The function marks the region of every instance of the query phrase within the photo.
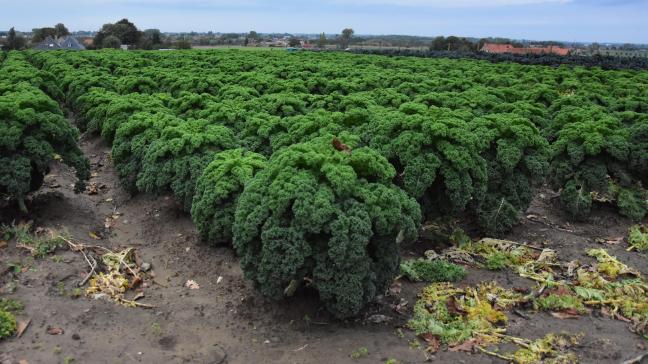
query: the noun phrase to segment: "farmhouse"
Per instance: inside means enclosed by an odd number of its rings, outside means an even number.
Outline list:
[[[481,52],[502,54],[506,53],[522,55],[531,54],[552,54],[561,56],[565,56],[569,54],[571,50],[570,48],[560,47],[556,46],[540,47],[535,46],[527,47],[515,47],[511,44],[507,44],[485,43],[481,50]]]
[[[34,45],[34,49],[41,50],[48,50],[61,49],[59,43],[50,36],[49,36],[35,46]]]
[[[85,47],[75,38],[71,36],[62,37],[58,39],[55,39],[50,36],[48,37],[36,45],[35,44],[34,49],[41,50],[54,50],[58,49],[79,50],[85,50]]]

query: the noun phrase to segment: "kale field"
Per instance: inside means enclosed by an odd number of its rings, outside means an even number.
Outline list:
[[[71,360],[84,363],[114,357],[116,362],[338,362],[420,362],[425,360],[523,363],[620,362],[645,352],[648,338],[648,281],[644,280],[648,242],[648,71],[559,66],[555,67],[463,59],[392,57],[331,52],[248,52],[237,50],[193,51],[0,52],[0,192],[3,224],[0,246],[0,362],[29,357],[29,349],[40,351],[29,363]],[[20,327],[36,297],[45,302],[52,296],[77,308],[59,326],[78,321],[93,323],[86,347],[52,342],[50,323],[45,319]],[[43,257],[61,257],[78,266],[48,274]],[[201,325],[225,315],[213,336],[221,343],[205,344]],[[84,303],[111,313],[106,319],[83,319]],[[141,339],[162,349],[148,357],[135,348]],[[112,352],[102,345],[101,324],[107,333],[120,349]],[[181,313],[196,310],[204,314],[197,324]],[[13,334],[39,332],[25,345]],[[25,309],[6,306],[14,296],[27,304]],[[122,313],[145,334],[114,317]],[[59,348],[58,352],[36,346],[42,341]],[[534,330],[536,321],[558,322]],[[262,321],[268,332],[254,336]],[[602,338],[600,343],[590,336],[598,329]],[[49,292],[33,293],[30,289],[41,286]],[[239,341],[226,341],[235,331]]]

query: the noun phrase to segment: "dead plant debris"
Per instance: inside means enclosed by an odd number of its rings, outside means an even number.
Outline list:
[[[14,241],[17,248],[27,250],[33,256],[37,258],[41,258],[53,252],[57,249],[65,245],[64,234],[57,233],[53,230],[45,228],[40,228],[32,229],[32,223],[30,222],[0,226],[0,238],[8,242]]]
[[[423,290],[414,308],[413,316],[408,325],[421,338],[429,344],[429,351],[439,351],[438,343],[453,351],[482,352],[512,362],[525,364],[538,362],[569,363],[577,362],[578,358],[568,349],[578,343],[580,335],[552,334],[536,340],[530,340],[508,336],[506,332],[507,317],[505,312],[529,309],[548,312],[554,317],[561,319],[574,319],[595,310],[611,318],[630,323],[631,330],[640,335],[648,335],[648,283],[637,270],[623,263],[603,249],[590,249],[584,253],[596,260],[593,264],[585,264],[578,261],[565,262],[560,260],[555,251],[510,241],[494,239],[484,239],[452,248],[440,254],[425,252],[428,257],[494,270],[511,269],[522,277],[535,281],[536,285],[528,290],[505,289],[494,282],[482,283],[474,287],[457,287],[450,283],[434,283]],[[516,352],[502,354],[497,348],[498,344],[511,343],[521,348]]]
[[[506,325],[509,319],[504,312],[532,300],[532,296],[505,289],[494,282],[482,283],[475,287],[456,287],[450,283],[435,283],[425,288],[414,308],[414,315],[407,325],[428,344],[428,350],[433,353],[439,350],[440,345],[445,345],[450,351],[481,352],[512,362],[523,364],[541,362],[547,360],[558,363],[570,363],[577,362],[576,355],[568,350],[579,340],[577,336],[551,334],[537,340],[530,340],[506,335]],[[508,343],[517,345],[520,349],[511,354],[498,354],[497,345]]]
[[[635,250],[642,252],[648,250],[648,226],[642,225],[634,225],[629,229],[628,240],[629,248],[627,249],[628,251]]]

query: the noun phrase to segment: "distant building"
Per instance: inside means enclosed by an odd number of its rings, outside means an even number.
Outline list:
[[[94,45],[94,41],[93,37],[81,37],[80,40],[83,46],[88,47],[90,47]]]
[[[39,50],[55,50],[59,49],[76,50],[85,50],[85,47],[79,43],[77,39],[71,36],[62,37],[58,39],[55,39],[49,36],[48,37],[33,47],[34,49]]]
[[[39,50],[52,50],[61,49],[61,48],[58,42],[50,36],[48,36],[42,41],[33,47],[34,49]]]
[[[278,47],[283,48],[288,46],[288,42],[287,41],[282,39],[274,38],[274,39],[267,41],[260,42],[262,46],[271,47]]]
[[[531,54],[552,54],[561,56],[565,56],[572,52],[570,48],[561,47],[557,46],[539,47],[535,46],[527,47],[515,47],[511,44],[507,44],[485,43],[481,50],[483,52],[490,53],[503,54],[507,53],[512,54],[522,55]]]
[[[67,37],[59,38],[59,45],[62,49],[81,50],[85,50],[85,46],[80,43],[75,37],[69,36],[65,36]]]

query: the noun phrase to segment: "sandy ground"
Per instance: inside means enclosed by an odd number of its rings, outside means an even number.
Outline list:
[[[423,363],[427,354],[410,343],[416,342],[414,335],[403,327],[411,310],[399,313],[392,308],[394,303],[407,299],[411,308],[422,285],[403,281],[400,297],[384,297],[366,309],[357,319],[343,322],[332,319],[318,304],[313,294],[305,293],[284,302],[268,301],[256,293],[244,279],[236,258],[230,249],[209,247],[201,243],[188,215],[180,211],[170,196],[130,196],[121,189],[109,156],[111,149],[98,138],[90,136],[82,139],[81,146],[92,163],[94,176],[90,181],[101,187],[98,194],[73,194],[71,185],[75,179],[72,172],[62,166],[54,166],[43,187],[30,203],[30,215],[19,218],[11,208],[3,208],[0,217],[3,223],[24,219],[33,220],[34,226],[66,231],[78,241],[117,250],[127,247],[136,247],[143,261],[150,263],[157,283],[149,282],[141,302],[154,305],[153,309],[123,307],[110,302],[82,297],[72,298],[70,294],[89,270],[82,255],[65,249],[55,252],[57,258],[34,259],[12,244],[0,250],[0,285],[6,291],[2,295],[25,302],[25,310],[18,316],[19,320],[32,319],[22,338],[11,338],[0,342],[0,364],[25,360],[29,363],[271,363],[380,363],[392,358],[402,363]],[[510,315],[509,334],[536,339],[549,332],[585,333],[583,343],[575,349],[582,363],[618,363],[646,351],[647,341],[630,332],[626,323],[592,315],[575,320],[559,320],[545,313],[528,312],[528,318]],[[584,253],[588,247],[602,247],[594,239],[625,236],[630,222],[605,209],[596,211],[587,223],[567,224],[548,193],[539,195],[527,213],[547,219],[540,223],[526,219],[506,237],[514,241],[540,243],[559,251],[560,258],[588,260]],[[495,280],[507,287],[529,287],[533,284],[511,272],[493,272],[471,269],[462,284],[473,284],[486,280]],[[441,352],[427,357],[434,363],[498,363],[502,361],[482,354]],[[604,247],[622,261],[648,274],[647,254],[627,253],[622,245]],[[435,245],[423,241],[404,248],[403,257],[414,257]],[[366,347],[369,355],[351,360],[350,353]],[[191,290],[183,285],[191,278],[198,283],[201,289]],[[47,327],[63,328],[63,335],[47,335]],[[121,213],[110,228],[105,228],[105,218]],[[18,262],[24,270],[17,274],[9,266]],[[385,315],[387,322],[373,323],[376,315]],[[89,236],[90,231],[103,238],[97,241]],[[12,284],[17,288],[12,294],[6,292]]]

